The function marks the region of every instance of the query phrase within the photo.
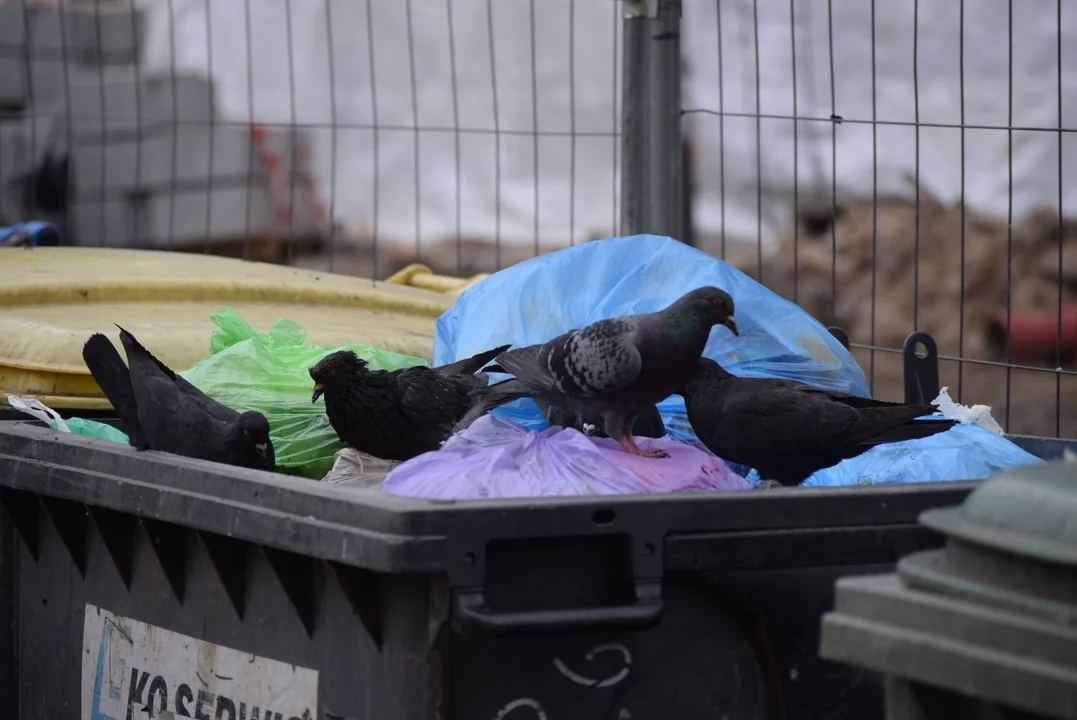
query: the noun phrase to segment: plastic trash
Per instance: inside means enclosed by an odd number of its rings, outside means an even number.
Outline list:
[[[985,479],[1001,471],[1019,466],[1042,463],[1043,460],[1027,452],[1009,440],[975,423],[956,425],[950,430],[925,438],[878,446],[856,457],[845,460],[833,467],[818,471],[804,482],[805,486],[835,486],[863,484],[923,482]]]
[[[967,480],[985,479],[1010,468],[1044,462],[1004,437],[1003,431],[991,414],[990,405],[965,406],[952,401],[946,386],[930,404],[937,406],[942,416],[960,423],[950,430],[925,438],[875,447],[861,455],[815,473],[803,485],[835,486],[857,484]]]
[[[944,418],[951,419],[964,424],[975,424],[989,431],[1001,436],[1005,433],[1002,428],[992,416],[990,406],[979,404],[971,406],[964,406],[953,401],[948,394],[948,387],[942,387],[937,398],[930,402],[936,406]]]
[[[432,499],[470,499],[627,494],[751,489],[751,485],[710,453],[669,438],[636,438],[641,449],[662,448],[671,457],[659,459],[630,455],[608,438],[589,438],[576,430],[556,427],[540,431],[528,431],[512,423],[487,415],[451,438],[438,450],[420,455],[390,470],[382,489],[391,494]]]
[[[10,395],[6,398],[11,407],[15,408],[44,422],[53,430],[75,434],[128,444],[129,440],[128,436],[118,429],[107,424],[88,419],[76,418],[63,419],[59,413],[37,400],[30,398],[24,398],[17,395]]]
[[[336,453],[332,469],[322,480],[327,484],[364,490],[381,491],[383,481],[390,470],[402,463],[398,461],[381,459],[358,451],[352,448],[344,448]],[[358,464],[361,457],[362,467]]]
[[[564,332],[605,318],[660,310],[691,289],[707,285],[719,286],[734,297],[740,337],[735,339],[724,327],[714,330],[704,353],[737,375],[788,378],[867,397],[870,391],[864,374],[851,355],[826,328],[802,310],[724,262],[670,238],[645,235],[590,242],[535,258],[498,272],[465,291],[453,307],[437,320],[433,360],[439,365],[507,342],[519,346],[543,342]],[[673,395],[658,406],[671,436],[683,439],[694,437],[685,415],[683,398]],[[522,400],[495,410],[495,414],[513,421],[528,429],[541,429],[547,426],[532,400]]]
[[[268,333],[259,334],[230,307],[209,316],[217,326],[211,338],[209,356],[180,374],[184,378],[221,403],[241,411],[255,410],[263,413],[269,421],[278,470],[298,473],[316,479],[322,478],[332,468],[335,453],[344,446],[329,423],[323,402],[311,403],[313,384],[308,369],[327,354],[339,349],[353,350],[374,368],[389,370],[427,363],[420,358],[384,351],[369,345],[353,344],[338,348],[304,345],[307,333],[299,324],[285,319],[279,319]]]

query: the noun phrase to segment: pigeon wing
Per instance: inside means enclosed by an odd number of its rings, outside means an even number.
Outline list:
[[[396,377],[396,389],[399,399],[399,408],[407,420],[418,428],[445,427],[447,433],[456,421],[468,411],[469,403],[466,384],[457,383],[455,378],[448,378],[433,370],[423,367],[415,367],[403,371]]]
[[[783,387],[805,394],[815,395],[835,401],[856,409],[905,407],[905,403],[878,400],[859,396],[835,390],[830,390],[808,385],[799,381],[774,379],[766,381],[774,383],[781,383]]]
[[[624,388],[638,377],[642,368],[642,358],[635,344],[636,326],[628,317],[598,321],[583,328],[565,333],[540,346],[534,346],[504,353],[497,358],[499,365],[536,391],[581,396],[605,395]]]
[[[152,373],[140,375],[133,370],[132,383],[139,401],[138,414],[143,433],[151,449],[169,452],[189,457],[209,459],[217,459],[218,452],[223,446],[227,427],[224,423],[213,418],[189,399],[162,373]]]
[[[240,416],[237,411],[222,404],[208,396],[192,384],[177,374],[149,351],[130,333],[117,325],[121,332],[121,339],[130,359],[132,349],[136,350],[140,356],[156,365],[160,372],[174,384],[180,392],[197,406],[214,418],[223,422],[232,422]]]
[[[810,386],[790,387],[738,383],[729,385],[724,397],[715,399],[721,406],[718,434],[722,436],[723,444],[736,446],[753,453],[768,453],[773,451],[776,438],[782,438],[780,443],[783,454],[811,452],[832,444],[854,426],[858,418],[857,410],[823,393],[810,392]]]

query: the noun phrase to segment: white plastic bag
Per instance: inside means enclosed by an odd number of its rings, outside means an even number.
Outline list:
[[[44,422],[51,428],[58,431],[70,433],[71,431],[62,417],[54,410],[48,407],[36,399],[20,397],[12,394],[7,399],[10,406],[36,418]]]
[[[951,399],[948,393],[948,387],[942,387],[937,398],[931,402],[945,418],[953,420],[963,424],[974,424],[998,435],[1004,435],[1003,428],[992,418],[990,406],[980,404],[969,406],[958,404]]]
[[[107,424],[92,420],[74,417],[65,421],[56,411],[43,404],[38,399],[26,398],[15,395],[8,395],[8,401],[11,406],[35,418],[44,422],[53,430],[127,444],[129,440],[128,436],[118,429]]]

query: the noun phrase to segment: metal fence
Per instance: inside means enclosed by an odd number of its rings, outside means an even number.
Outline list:
[[[6,112],[0,168],[5,190],[0,212],[7,217],[56,217],[64,222],[72,242],[84,245],[137,246],[226,252],[378,276],[416,256],[452,273],[501,267],[547,249],[616,234],[619,224],[620,61],[621,17],[617,4],[456,1],[440,2],[193,0],[66,2],[5,1],[0,3],[0,102]]]
[[[697,165],[694,211],[697,235],[717,229],[711,245],[736,264],[820,319],[845,328],[878,396],[900,398],[900,343],[907,332],[926,329],[939,342],[942,384],[961,402],[990,404],[998,421],[1011,432],[1071,436],[1077,433],[1074,372],[1072,243],[1077,242],[1065,187],[1073,178],[1073,106],[1069,104],[1077,69],[1065,48],[1077,29],[1073,9],[1054,1],[1016,4],[1010,0],[966,0],[942,4],[905,0],[895,3],[792,0],[722,0],[718,2],[684,2],[681,28],[694,80],[685,80],[687,102],[681,106],[685,132],[717,162]],[[659,3],[660,9],[676,15],[677,3]]]
[[[90,3],[5,0],[0,9],[0,218],[57,220],[71,243],[221,253],[379,278],[416,259],[452,275],[491,270],[566,245],[633,231],[669,234],[726,259],[823,321],[844,327],[878,397],[901,397],[900,343],[914,329],[933,333],[943,357],[942,382],[963,404],[985,403],[1010,432],[1077,436],[1074,370],[1077,275],[1066,248],[1077,239],[1066,198],[1073,130],[1067,43],[1077,26],[1062,0],[959,0],[953,3],[863,0],[624,0],[606,2],[510,0],[383,1],[373,0],[115,0]]]

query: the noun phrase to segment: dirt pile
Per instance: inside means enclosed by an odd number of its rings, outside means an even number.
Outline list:
[[[999,360],[1004,348],[992,328],[1006,309],[1008,287],[1013,308],[1057,308],[1059,280],[1059,219],[1055,210],[1036,209],[1009,229],[1005,217],[945,203],[921,191],[918,216],[915,203],[903,198],[883,197],[875,204],[870,197],[840,207],[832,227],[829,212],[826,217],[802,216],[798,231],[782,238],[780,249],[765,261],[763,281],[768,287],[798,304],[822,322],[842,326],[854,342],[896,348],[915,327],[933,334],[943,355]],[[1064,220],[1061,227],[1063,255],[1061,275],[1063,302],[1077,301],[1077,221]],[[729,257],[732,262],[751,275],[757,275],[754,253],[752,258]]]

